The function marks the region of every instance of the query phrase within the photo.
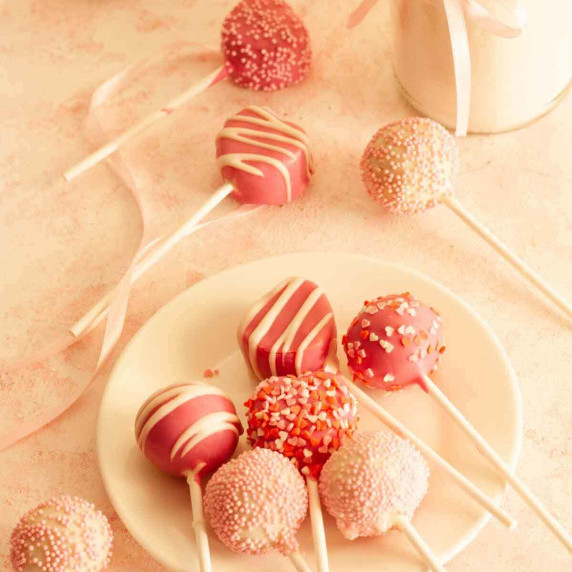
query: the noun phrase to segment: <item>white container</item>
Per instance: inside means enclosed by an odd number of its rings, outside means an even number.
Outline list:
[[[472,83],[469,131],[490,133],[510,130],[523,126],[551,110],[565,95],[572,76],[571,50],[572,4],[569,0],[520,0],[527,11],[526,25],[520,36],[513,38],[503,38],[490,34],[471,21],[467,21],[472,73]],[[393,48],[395,72],[405,96],[417,110],[449,127],[455,127],[456,117],[456,96],[452,52],[443,0],[392,0]],[[501,19],[507,17],[498,3],[489,1],[482,3]]]

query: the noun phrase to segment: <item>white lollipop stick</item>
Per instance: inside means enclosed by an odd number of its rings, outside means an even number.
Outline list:
[[[229,182],[221,187],[188,219],[176,230],[159,242],[141,258],[134,270],[132,278],[132,283],[139,279],[145,272],[157,262],[175,245],[183,238],[196,229],[202,219],[213,210],[233,191],[233,187]],[[92,327],[105,317],[115,292],[111,291],[101,299],[79,320],[69,329],[76,338],[88,328]]]
[[[318,572],[328,572],[329,568],[328,557],[325,534],[321,505],[318,488],[316,480],[310,477],[306,477],[306,481],[309,495],[309,509],[312,528],[312,532],[314,548],[316,554],[318,567]]]
[[[313,572],[309,566],[305,561],[299,552],[293,552],[288,555],[288,557],[294,568],[296,570],[299,572]]]
[[[446,572],[445,568],[439,563],[430,547],[428,546],[412,524],[408,519],[402,516],[395,516],[393,523],[398,529],[404,533],[426,562],[432,572]]]
[[[456,198],[449,196],[443,196],[440,201],[444,204],[484,239],[507,261],[520,272],[520,274],[534,285],[557,306],[563,311],[568,318],[572,318],[572,307],[563,296],[555,290],[537,273],[533,270],[523,261],[510,250],[480,222],[470,213],[462,205]]]
[[[349,380],[344,378],[345,382],[351,391],[366,408],[398,435],[409,440],[416,445],[423,455],[432,461],[455,481],[461,489],[465,491],[470,497],[481,505],[504,525],[513,530],[517,522],[505,511],[497,505],[468,479],[447,462],[424,442],[387,412],[383,407]]]
[[[187,473],[187,481],[190,491],[193,519],[193,524],[199,557],[200,572],[211,572],[212,568],[207,530],[204,516],[201,485],[194,472]]]
[[[155,123],[171,114],[209,87],[226,78],[228,74],[224,65],[213,72],[170,101],[160,109],[150,114],[106,144],[66,171],[63,176],[66,181],[71,181],[103,160],[115,152],[124,144],[129,141]]]
[[[516,474],[510,468],[498,454],[440,390],[428,376],[423,377],[428,391],[457,423],[469,437],[478,449],[503,477],[535,512],[545,524],[570,552],[572,552],[572,540],[570,536],[558,521],[553,517]]]

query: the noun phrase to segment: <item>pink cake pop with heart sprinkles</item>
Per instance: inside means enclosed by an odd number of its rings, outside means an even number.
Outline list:
[[[409,293],[380,297],[367,302],[352,322],[342,342],[348,361],[348,366],[356,379],[371,387],[389,390],[396,390],[412,384],[418,384],[425,389],[424,377],[437,369],[442,354],[445,350],[442,334],[442,320],[436,311],[418,300],[415,296]]]
[[[231,79],[238,85],[252,90],[275,91],[300,82],[307,76],[311,61],[311,51],[309,35],[303,23],[288,4],[281,0],[242,0],[225,19],[222,26],[222,49]]]
[[[293,375],[300,375],[305,372],[323,369],[334,347],[337,333],[332,307],[323,289],[311,281],[298,277],[292,277],[281,283],[255,303],[248,311],[243,319],[238,331],[239,341],[245,360],[260,381],[270,376]]]
[[[11,537],[10,557],[14,572],[100,572],[106,568],[110,562],[113,536],[108,520],[94,505],[80,498],[62,495],[41,504],[24,515],[14,530]]]
[[[455,140],[440,124],[428,118],[410,117],[381,128],[371,139],[364,152],[361,162],[362,179],[370,196],[381,203],[383,207],[395,214],[412,214],[420,212],[437,205],[443,197],[452,195],[452,185],[459,168],[459,155]]]
[[[292,201],[302,194],[307,187],[314,171],[314,163],[311,152],[310,142],[303,129],[293,123],[283,120],[270,109],[251,105],[227,119],[217,136],[216,145],[217,164],[225,180],[234,186],[232,196],[238,201],[248,204],[282,205]]]
[[[269,378],[258,385],[253,394],[246,402],[248,426],[247,431],[248,440],[253,447],[261,447],[280,452],[291,460],[304,476],[317,479],[323,465],[332,453],[348,438],[354,434],[358,422],[357,403],[343,382],[338,380],[337,375],[323,372],[315,372],[298,377],[290,376]]]
[[[324,466],[318,483],[322,500],[327,510],[336,520],[337,526],[345,537],[350,540],[360,537],[374,536],[385,533],[394,527],[394,518],[399,515],[410,520],[427,492],[429,471],[426,461],[415,447],[408,441],[388,431],[359,433],[333,454]]]
[[[242,432],[242,426],[237,416],[235,406],[225,392],[205,383],[194,382],[177,384],[166,387],[151,395],[141,407],[136,417],[135,430],[136,439],[141,450],[148,459],[163,471],[174,476],[185,477],[191,473],[199,477],[214,471],[231,457],[237,445],[239,436]]]
[[[299,549],[295,535],[306,515],[308,506],[308,499],[304,480],[296,469],[284,456],[266,449],[254,449],[245,452],[221,467],[212,477],[206,487],[205,496],[205,512],[216,535],[228,548],[236,552],[251,554],[263,554],[273,549],[277,549],[286,556]]]

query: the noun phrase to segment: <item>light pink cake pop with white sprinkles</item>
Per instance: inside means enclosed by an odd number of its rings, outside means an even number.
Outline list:
[[[90,503],[80,498],[61,495],[41,504],[24,515],[12,533],[10,556],[14,572],[99,572],[105,569],[110,562],[113,536],[107,518]]]
[[[327,510],[336,520],[337,526],[347,539],[352,540],[358,537],[377,536],[393,528],[395,517],[402,516],[410,520],[427,492],[429,472],[427,464],[417,449],[408,441],[390,432],[367,432],[356,435],[335,452],[324,466],[319,480],[319,489],[322,500]]]
[[[222,48],[231,79],[238,85],[252,90],[275,91],[300,82],[307,76],[310,67],[311,53],[309,34],[303,23],[288,4],[282,0],[242,0],[224,20],[222,28]]]
[[[427,118],[409,117],[380,129],[373,137],[366,148],[361,161],[362,179],[370,196],[381,203],[383,207],[395,214],[414,214],[436,206],[444,196],[452,195],[452,185],[459,167],[459,155],[455,140],[439,123]]]
[[[228,548],[236,552],[252,554],[263,554],[275,548],[286,556],[299,549],[295,535],[305,517],[308,507],[308,501],[306,487],[303,479],[295,467],[282,454],[265,449],[257,448],[243,453],[223,466],[213,475],[206,488],[204,499],[205,512],[215,533]]]

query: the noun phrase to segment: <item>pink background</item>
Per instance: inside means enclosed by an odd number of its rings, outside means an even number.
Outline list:
[[[315,55],[310,79],[298,87],[270,95],[247,92],[225,82],[127,147],[123,155],[135,174],[144,199],[150,237],[169,230],[191,213],[220,182],[214,161],[214,135],[226,116],[249,104],[264,104],[305,127],[313,141],[318,170],[307,196],[284,208],[266,208],[246,218],[210,229],[185,240],[138,283],[133,292],[121,347],[162,304],[200,279],[235,264],[285,252],[320,250],[354,251],[410,266],[440,281],[475,307],[504,343],[520,379],[525,413],[523,449],[517,471],[567,528],[572,530],[569,496],[572,485],[571,468],[570,325],[483,242],[443,207],[408,219],[390,216],[368,198],[359,179],[358,159],[369,138],[379,126],[413,113],[399,94],[391,69],[388,12],[382,2],[358,30],[344,30],[348,1],[292,1],[311,31]],[[0,363],[10,362],[44,346],[59,335],[120,278],[140,239],[141,227],[132,195],[104,165],[66,186],[59,174],[91,149],[81,130],[93,89],[127,65],[180,40],[217,44],[220,22],[234,2],[134,0],[8,0],[0,5],[0,237],[2,268],[0,275]],[[572,222],[570,150],[572,104],[569,98],[551,114],[521,131],[496,136],[471,136],[459,141],[463,162],[457,188],[462,203],[562,292],[572,292]],[[112,570],[163,571],[128,535],[107,499],[97,469],[94,435],[99,399],[109,372],[109,364],[82,400],[48,428],[2,454],[0,469],[0,559],[6,559],[10,531],[24,511],[56,493],[78,494],[96,503],[110,517],[116,537]],[[447,566],[449,571],[568,571],[570,557],[515,494],[508,493],[503,504],[520,522],[513,535],[501,534],[495,523],[489,524],[472,545]],[[101,329],[62,356],[26,370],[1,374],[0,431],[4,431],[60,399],[86,376],[96,356]],[[219,62],[212,57],[181,59],[147,74],[104,109],[107,127],[116,131],[166,100]]]

